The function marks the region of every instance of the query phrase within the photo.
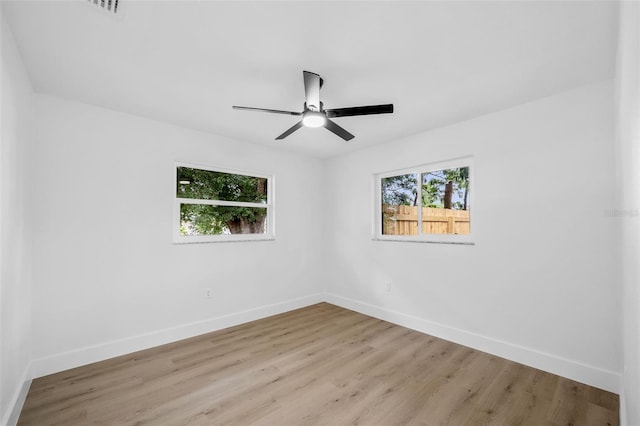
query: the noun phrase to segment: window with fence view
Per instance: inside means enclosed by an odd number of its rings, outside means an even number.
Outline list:
[[[233,240],[242,235],[265,236],[271,235],[270,206],[270,177],[248,175],[218,170],[212,170],[182,166],[176,166],[176,203],[178,221],[175,225],[178,230],[178,235],[183,241],[193,240]],[[211,237],[206,239],[197,237]]]
[[[381,177],[380,181],[381,217],[381,234],[391,236],[448,235],[470,235],[470,166],[464,166],[421,171]]]

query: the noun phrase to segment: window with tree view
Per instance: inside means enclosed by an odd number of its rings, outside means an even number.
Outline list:
[[[425,166],[404,173],[379,175],[380,204],[378,233],[379,237],[391,236],[395,239],[423,239],[428,240],[437,235],[471,235],[470,216],[470,162],[463,163],[445,167],[441,164],[429,167]],[[442,241],[454,241],[445,237]]]
[[[176,169],[176,210],[177,223],[175,223],[178,239],[185,242],[251,239],[265,239],[272,236],[271,177],[266,176],[248,175],[226,171],[205,169],[179,165]]]

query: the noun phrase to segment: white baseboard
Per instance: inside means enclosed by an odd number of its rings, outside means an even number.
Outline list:
[[[119,356],[188,338],[229,327],[256,320],[325,301],[322,294],[315,294],[278,303],[259,307],[239,312],[153,332],[83,348],[38,359],[32,361],[31,377],[35,378]]]
[[[8,410],[0,424],[7,426],[15,426],[17,423],[32,381],[29,378],[30,367],[28,365],[23,374],[20,381],[21,385],[15,391],[10,402]]]
[[[149,348],[252,321],[325,301],[361,313],[479,350],[615,393],[620,393],[620,374],[578,362],[492,338],[417,317],[330,293],[316,294],[179,326],[53,355],[45,358],[32,360],[30,377],[35,378]]]
[[[619,373],[602,369],[539,351],[495,339],[417,317],[330,293],[325,293],[325,300],[329,303],[431,335],[501,357],[589,385],[615,393],[619,393],[621,389],[621,377]]]

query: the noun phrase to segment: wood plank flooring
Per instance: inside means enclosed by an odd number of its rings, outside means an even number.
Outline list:
[[[328,304],[324,303],[170,344],[39,378],[32,382],[18,425],[485,425],[618,425],[618,396],[613,394],[459,345]]]

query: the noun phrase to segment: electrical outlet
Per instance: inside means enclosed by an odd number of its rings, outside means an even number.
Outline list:
[[[213,293],[211,288],[205,288],[204,295],[205,298],[212,298],[212,293]]]
[[[385,291],[387,292],[391,292],[392,285],[393,284],[389,281],[385,283]]]

